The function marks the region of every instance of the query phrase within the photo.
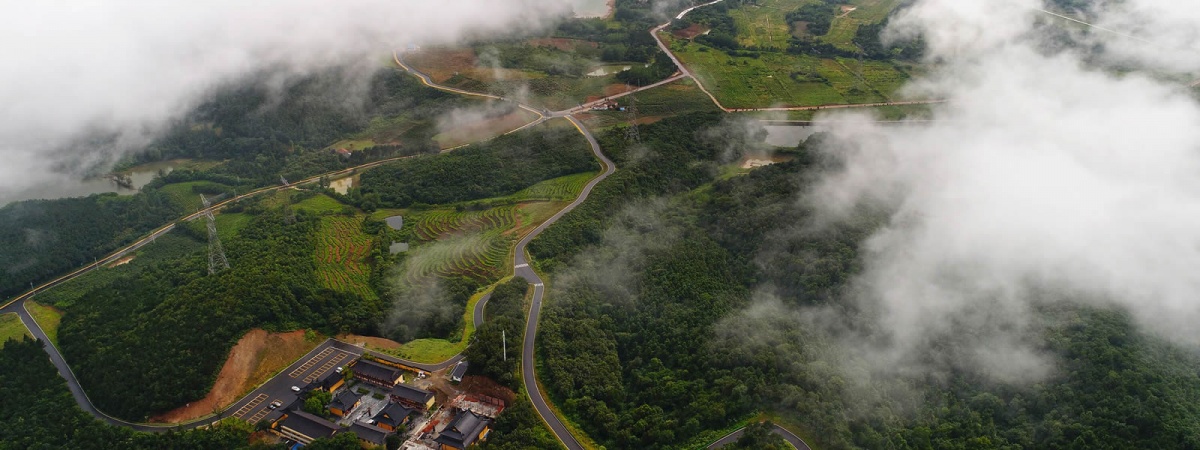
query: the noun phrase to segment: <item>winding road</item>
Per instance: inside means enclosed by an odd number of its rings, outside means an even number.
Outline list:
[[[775,423],[771,431],[780,436],[798,450],[812,450],[800,437]],[[717,449],[736,442],[745,432],[745,428],[743,427],[723,437],[707,447],[707,449]]]

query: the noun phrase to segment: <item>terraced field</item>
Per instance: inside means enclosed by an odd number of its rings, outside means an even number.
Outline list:
[[[366,260],[371,251],[372,238],[362,232],[359,219],[353,217],[335,216],[323,217],[317,247],[314,254],[316,265],[316,273],[323,286],[339,291],[356,293],[368,299],[377,298],[369,284],[370,268]]]
[[[561,177],[544,181],[529,187],[510,196],[514,200],[523,201],[540,200],[544,201],[571,200],[578,196],[587,182],[596,176],[596,172],[588,172]]]
[[[505,272],[505,263],[514,239],[508,232],[516,226],[517,207],[509,205],[480,211],[459,212],[454,210],[435,210],[421,213],[414,218],[414,234],[419,241],[426,242],[410,254],[406,262],[405,277],[411,284],[431,276],[465,276],[485,284],[501,277]]]

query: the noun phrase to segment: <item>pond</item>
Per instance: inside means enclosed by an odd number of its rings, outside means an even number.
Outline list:
[[[169,173],[176,167],[182,165],[184,161],[166,161],[140,165],[126,171],[106,176],[81,180],[75,179],[62,179],[12,192],[0,192],[0,205],[15,201],[37,199],[53,199],[75,197],[84,197],[92,194],[114,192],[123,195],[131,195],[137,192],[161,173]],[[123,178],[122,183],[118,184],[113,175],[117,175]]]
[[[355,182],[354,177],[346,177],[340,179],[334,180],[330,182],[330,188],[336,192],[342,195],[347,195],[350,189],[354,186]]]
[[[581,18],[604,17],[608,16],[611,12],[612,8],[611,4],[613,0],[573,0],[573,6],[576,17]]]
[[[396,216],[392,216],[385,219],[385,220],[389,227],[395,230],[399,230],[403,228],[404,221],[402,216],[398,215]]]

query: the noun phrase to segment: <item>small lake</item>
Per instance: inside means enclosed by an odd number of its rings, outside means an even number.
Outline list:
[[[778,147],[794,147],[798,145],[813,134],[820,130],[816,127],[812,126],[765,125],[764,128],[767,132],[766,140],[766,144]]]
[[[389,227],[395,230],[399,230],[403,228],[404,221],[402,216],[398,215],[396,216],[392,216],[385,219],[386,222]]]
[[[581,18],[606,17],[611,13],[611,9],[609,5],[610,0],[573,0],[572,5],[574,9],[576,17]]]
[[[74,179],[64,179],[43,185],[33,186],[14,192],[0,192],[0,206],[14,201],[38,199],[54,199],[74,197],[84,197],[92,194],[114,192],[120,195],[131,195],[137,193],[140,189],[162,173],[168,173],[183,163],[179,161],[165,161],[141,165],[127,171],[119,172],[119,174],[128,176],[130,183],[129,187],[119,185],[113,180],[106,176],[82,180]]]

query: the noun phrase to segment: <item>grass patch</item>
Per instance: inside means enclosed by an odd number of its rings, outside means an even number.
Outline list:
[[[887,102],[902,84],[913,76],[916,69],[890,62],[844,58],[823,58],[785,53],[792,31],[785,21],[786,14],[808,3],[819,3],[815,0],[761,0],[758,5],[745,5],[729,12],[741,30],[738,37],[740,44],[766,50],[751,56],[730,56],[727,52],[691,41],[673,38],[668,34],[662,34],[676,54],[727,108],[751,108],[777,106],[809,106]],[[820,39],[852,51],[857,50],[852,41],[860,24],[882,21],[898,4],[900,0],[854,0],[852,5],[858,9],[834,20],[832,32]]]
[[[588,172],[561,177],[540,182],[514,194],[508,198],[518,201],[527,201],[536,200],[553,201],[572,200],[580,194],[583,188],[599,172]]]
[[[21,340],[24,335],[33,338],[21,321],[18,315],[13,313],[0,314],[0,349],[10,339],[17,340]]]
[[[173,183],[164,186],[158,189],[169,196],[173,202],[183,207],[185,211],[191,212],[198,211],[202,206],[200,195],[196,190],[199,189],[209,191],[222,191],[230,189],[228,186],[210,181],[190,181],[192,182]]]
[[[756,46],[762,48],[773,48],[781,51],[786,50],[791,33],[791,28],[785,19],[786,14],[793,11],[806,4],[822,2],[819,0],[759,0],[756,5],[747,5],[732,10],[728,13],[734,20],[738,30],[737,41],[744,47]]]
[[[849,6],[857,9],[848,13],[837,12],[829,32],[820,39],[844,50],[854,51],[858,49],[853,41],[859,26],[865,24],[871,24],[881,22],[900,4],[902,0],[851,0]]]
[[[58,331],[63,313],[56,308],[39,304],[28,300],[25,305],[30,314],[38,325],[56,347],[58,346]]]
[[[219,235],[225,238],[230,238],[234,236],[255,218],[247,213],[222,213],[214,216]]]
[[[299,202],[294,205],[294,209],[304,209],[318,214],[327,213],[337,213],[342,211],[347,206],[333,198],[323,194],[319,194]]]
[[[472,336],[475,331],[474,318],[474,309],[483,296],[489,293],[499,284],[509,280],[505,278],[477,293],[469,299],[463,316],[464,328],[461,339],[455,343],[444,339],[418,339],[407,343],[397,349],[374,349],[377,351],[420,363],[436,363],[444,361],[464,351]]]
[[[100,267],[38,294],[36,298],[39,303],[60,308],[69,308],[89,292],[115,281],[122,276],[133,274],[167,261],[200,251],[206,248],[204,244],[177,233],[171,232],[160,237],[132,254],[136,256],[129,263],[113,267]],[[225,215],[217,215],[218,223]]]

